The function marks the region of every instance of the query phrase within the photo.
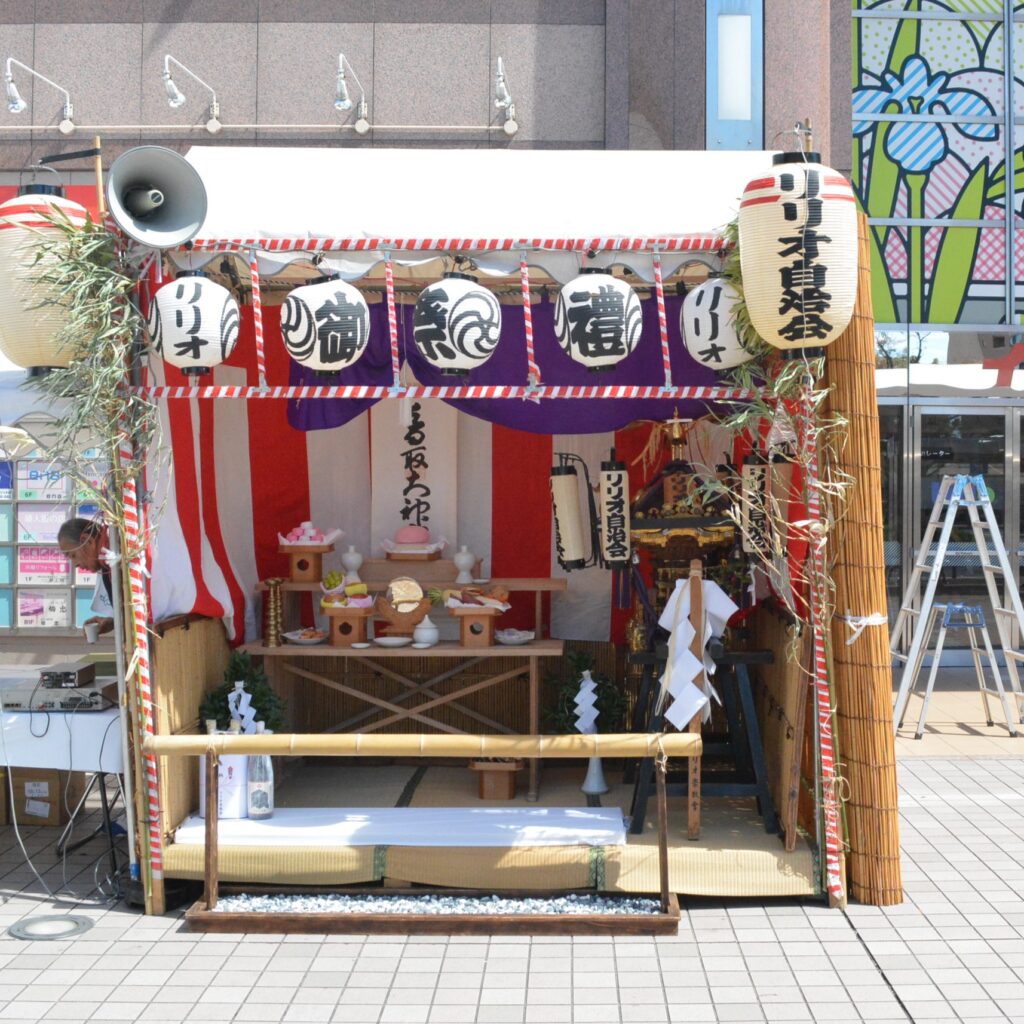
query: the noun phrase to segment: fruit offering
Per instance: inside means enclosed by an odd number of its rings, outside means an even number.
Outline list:
[[[331,570],[325,577],[323,581],[323,590],[333,590],[339,588],[343,583],[344,579],[344,575],[340,572],[336,570]]]

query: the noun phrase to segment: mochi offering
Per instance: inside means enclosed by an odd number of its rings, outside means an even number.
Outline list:
[[[433,540],[427,527],[409,524],[397,529],[393,539],[382,541],[382,546],[388,558],[397,559],[438,559],[448,543],[444,538]]]
[[[343,530],[335,529],[326,533],[316,528],[311,521],[306,521],[292,529],[285,536],[278,532],[278,539],[281,547],[330,547],[337,540],[344,536]]]

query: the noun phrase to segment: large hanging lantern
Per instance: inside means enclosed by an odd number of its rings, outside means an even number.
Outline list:
[[[581,510],[579,492],[579,477],[573,465],[562,464],[551,468],[550,483],[553,506],[556,554],[559,565],[566,571],[584,568],[588,562],[581,523]]]
[[[332,376],[356,362],[366,350],[369,338],[369,311],[365,299],[355,287],[337,278],[316,281],[292,290],[285,301],[281,315],[281,329],[286,348],[292,359],[320,375]]]
[[[84,226],[88,217],[86,209],[79,204],[64,198],[58,186],[32,185],[21,191],[18,196],[0,204],[0,353],[16,365],[35,373],[56,367],[68,367],[75,353],[62,344],[59,335],[68,320],[68,310],[55,302],[53,288],[38,281],[57,258],[51,254],[37,260],[41,245],[61,239],[64,231],[52,223],[53,219],[66,218],[75,228]]]
[[[560,290],[555,313],[555,331],[561,347],[573,360],[593,370],[610,369],[634,351],[640,339],[642,326],[642,311],[638,296],[626,282],[598,268],[587,268]]]
[[[616,459],[614,448],[608,461],[602,461],[600,471],[598,509],[600,524],[601,562],[606,568],[621,569],[628,567],[630,558],[630,533],[629,524],[630,500],[628,470],[625,463]]]
[[[493,354],[499,341],[501,329],[501,310],[497,298],[468,274],[449,272],[439,281],[430,285],[421,292],[417,300],[414,315],[413,336],[418,351],[427,362],[449,375],[463,376],[485,363]]]
[[[147,324],[153,348],[167,363],[187,374],[198,375],[205,374],[228,358],[235,346],[238,337],[240,318],[238,303],[227,289],[197,272],[187,271],[179,274],[175,280],[162,286],[155,295],[151,304]]]
[[[825,346],[842,333],[851,319],[856,298],[858,241],[856,205],[852,188],[843,175],[821,164],[818,153],[785,153],[776,155],[772,171],[748,183],[739,210],[739,243],[745,302],[754,330],[770,344],[783,350]]]
[[[736,331],[734,307],[740,296],[733,286],[714,273],[686,295],[680,311],[680,330],[688,353],[696,361],[715,370],[723,370],[735,367],[750,360],[753,356],[743,345]]]

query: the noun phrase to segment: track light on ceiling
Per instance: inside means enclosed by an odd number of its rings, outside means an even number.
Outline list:
[[[495,82],[494,104],[496,108],[505,112],[505,118],[502,126],[505,133],[510,136],[516,134],[519,127],[515,119],[515,105],[507,81],[502,57],[498,55]]]
[[[172,77],[170,67],[171,62],[211,94],[211,100],[208,111],[208,119],[205,127],[212,135],[221,131],[222,125],[219,116],[219,105],[215,90],[185,65],[169,54],[165,54],[164,67],[162,76],[169,106],[175,109],[181,107],[186,101],[186,96],[180,90]]]
[[[334,106],[337,111],[344,112],[352,109],[353,103],[349,92],[346,72],[347,68],[359,90],[360,96],[356,109],[355,131],[360,134],[366,134],[370,129],[370,124],[368,118],[368,105],[364,89],[354,69],[343,53],[338,53]]]
[[[21,95],[15,83],[12,70],[15,65],[55,89],[63,95],[64,101],[62,111],[62,118],[58,126],[59,131],[63,134],[70,134],[76,129],[73,120],[73,107],[68,91],[25,64],[9,56],[6,62],[5,77],[5,82],[8,110],[13,114],[18,114],[24,111],[28,105]]]

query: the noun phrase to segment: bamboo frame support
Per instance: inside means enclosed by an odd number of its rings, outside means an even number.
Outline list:
[[[846,779],[846,815],[849,843],[848,870],[851,896],[870,905],[891,905],[902,901],[895,748],[891,724],[892,678],[887,629],[883,626],[867,626],[852,644],[846,643],[851,635],[845,616],[862,617],[887,611],[881,494],[880,440],[875,383],[875,340],[870,288],[869,229],[865,215],[859,215],[859,280],[856,307],[849,327],[827,350],[824,379],[829,387],[828,414],[841,416],[848,422],[846,445],[838,457],[839,468],[853,478],[845,510],[836,527],[833,549],[838,553],[834,570],[836,614],[830,631],[841,773]]]
[[[607,757],[652,758],[660,755],[692,758],[700,755],[702,748],[701,738],[696,733],[644,733],[541,735],[364,734],[360,733],[335,734],[187,735],[153,735],[145,737],[142,747],[146,753],[163,756],[194,756],[204,754],[259,754],[305,756],[416,756],[430,758],[457,757],[500,757],[571,758]]]
[[[218,825],[219,803],[219,755],[211,752],[206,759],[206,791],[204,899],[207,909],[213,910],[217,904],[219,878],[218,871]]]

